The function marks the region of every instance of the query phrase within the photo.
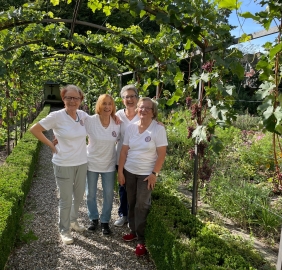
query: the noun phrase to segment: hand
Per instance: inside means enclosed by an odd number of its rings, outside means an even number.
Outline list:
[[[123,173],[122,172],[118,172],[118,181],[121,186],[123,186],[125,183],[125,178]]]
[[[52,144],[50,147],[53,154],[57,154],[58,153],[56,148],[55,145]]]
[[[121,123],[121,121],[119,117],[115,115],[113,118],[113,119],[115,122],[115,124],[120,125]]]
[[[152,191],[155,187],[155,185],[157,181],[157,176],[153,174],[151,174],[142,181],[148,181],[148,184],[147,187],[149,191],[151,189]]]
[[[52,142],[55,147],[58,143],[58,141],[56,137],[54,135]]]

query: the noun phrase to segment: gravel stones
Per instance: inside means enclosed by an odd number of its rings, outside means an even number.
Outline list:
[[[38,163],[38,167],[29,193],[25,205],[25,215],[30,217],[25,224],[25,232],[31,231],[39,238],[29,243],[16,243],[16,248],[12,251],[5,269],[29,270],[50,269],[96,269],[145,270],[156,269],[149,255],[139,258],[135,257],[135,250],[136,242],[125,243],[122,239],[122,235],[129,232],[127,225],[120,227],[115,227],[113,224],[118,217],[118,192],[115,192],[115,196],[110,227],[113,232],[110,236],[106,236],[102,235],[99,223],[99,229],[94,232],[84,231],[83,233],[71,232],[74,238],[74,243],[71,245],[65,245],[61,242],[58,230],[58,202],[57,189],[54,177],[51,159],[51,151],[47,146],[43,145],[41,149]],[[87,213],[86,201],[84,200],[80,207],[78,223],[85,224],[86,228],[89,224]],[[98,188],[98,200],[99,210],[101,210],[102,195],[101,184]],[[49,131],[45,134],[52,140],[52,132]]]

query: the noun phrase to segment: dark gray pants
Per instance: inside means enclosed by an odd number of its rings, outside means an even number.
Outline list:
[[[146,223],[146,219],[151,205],[151,190],[148,190],[147,186],[148,182],[143,180],[149,175],[139,175],[133,174],[129,172],[124,169],[124,174],[126,183],[127,197],[129,207],[128,216],[129,226],[132,234],[136,234],[138,238],[137,242],[143,245],[145,240],[144,236]]]

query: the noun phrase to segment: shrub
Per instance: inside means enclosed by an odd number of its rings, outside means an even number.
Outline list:
[[[4,164],[0,168],[0,255],[0,269],[4,268],[6,262],[10,252],[13,247],[16,235],[19,227],[19,223],[23,212],[23,208],[26,196],[28,194],[36,164],[40,148],[40,143],[29,131],[24,134],[22,139],[14,149]],[[37,122],[48,114],[50,110],[50,106],[46,106],[34,122]]]
[[[262,259],[263,258],[241,239],[237,239],[233,237],[224,229],[209,223],[205,224],[198,220],[183,203],[179,198],[177,192],[167,188],[164,184],[159,183],[152,194],[152,206],[147,219],[146,234],[146,244],[158,270],[172,269],[176,270],[189,269],[261,269],[272,269],[270,265]]]

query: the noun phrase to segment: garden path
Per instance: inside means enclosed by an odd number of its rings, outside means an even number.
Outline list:
[[[26,232],[32,231],[38,239],[27,244],[19,242],[11,254],[6,267],[7,270],[19,270],[40,269],[44,270],[55,269],[65,269],[74,270],[81,269],[85,270],[90,269],[133,270],[137,269],[144,270],[156,269],[149,255],[139,258],[135,257],[135,242],[131,242],[127,243],[122,240],[122,235],[129,232],[128,226],[120,227],[114,227],[113,223],[118,217],[118,198],[116,192],[112,213],[112,220],[109,225],[114,233],[110,236],[103,236],[100,230],[93,233],[86,231],[83,234],[72,232],[74,239],[74,244],[70,245],[63,245],[59,237],[57,219],[58,221],[58,201],[57,190],[51,160],[51,153],[47,146],[43,145],[40,152],[38,167],[29,193],[25,205],[25,219],[20,223],[24,223]],[[79,222],[87,226],[88,220],[86,205],[85,201],[80,205],[79,218]],[[98,201],[99,209],[101,210],[102,195],[101,186],[99,186],[98,193]],[[52,132],[48,131],[48,136],[50,140],[52,137]]]

